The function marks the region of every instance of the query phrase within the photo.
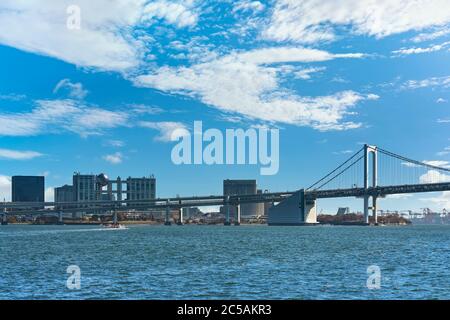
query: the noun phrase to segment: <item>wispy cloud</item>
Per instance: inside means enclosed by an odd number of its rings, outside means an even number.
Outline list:
[[[437,155],[440,156],[444,156],[450,154],[450,146],[447,146],[449,147],[445,147],[442,151],[437,152]]]
[[[0,114],[0,136],[29,136],[52,132],[70,131],[78,134],[84,136],[99,134],[104,130],[121,126],[127,126],[130,116],[127,112],[121,111],[112,111],[89,105],[73,100],[41,100],[35,101],[35,106],[30,112]]]
[[[447,0],[414,1],[407,4],[402,0],[379,1],[365,0],[354,1],[350,0],[337,1],[331,0],[322,1],[308,0],[301,1],[293,0],[277,0],[270,21],[262,32],[265,38],[278,41],[293,41],[303,43],[316,43],[320,41],[331,41],[337,38],[336,32],[338,28],[348,27],[349,31],[355,34],[372,36],[379,38],[412,30],[419,30],[435,26],[440,26],[450,22],[450,10],[441,9],[448,7]]]
[[[396,56],[401,56],[415,54],[429,53],[443,50],[450,46],[450,41],[449,41],[442,43],[423,48],[419,47],[407,48],[403,48],[398,50],[392,51],[393,55]]]
[[[415,89],[431,87],[442,87],[446,88],[450,87],[450,76],[446,76],[442,77],[431,77],[426,79],[418,80],[409,80],[403,83],[401,87],[404,89]]]
[[[103,159],[108,162],[112,164],[119,164],[123,162],[123,156],[121,152],[117,152],[113,154],[110,154],[103,156]]]
[[[411,39],[412,41],[417,43],[436,39],[450,34],[450,28],[448,27],[443,27],[431,32],[421,33]]]
[[[84,89],[82,84],[80,83],[73,83],[68,79],[63,79],[58,82],[53,91],[54,95],[55,94],[61,91],[65,91],[70,98],[79,99],[84,99],[88,93],[88,91]]]
[[[117,147],[121,147],[125,146],[125,142],[121,140],[117,140],[111,139],[112,140],[107,140],[105,144],[108,146]]]
[[[333,154],[338,155],[346,155],[354,153],[354,151],[352,150],[340,150],[342,151],[337,151],[333,152]]]
[[[159,0],[150,3],[146,5],[143,11],[144,12],[143,19],[145,21],[151,20],[156,18],[159,19],[163,19],[169,23],[176,25],[181,28],[195,26],[198,21],[198,15],[193,7],[193,1],[181,1],[175,2],[171,1]]]
[[[342,120],[349,113],[349,109],[362,100],[372,99],[375,95],[367,96],[350,90],[336,93],[328,96],[308,97],[303,97],[282,88],[280,84],[279,75],[284,69],[271,65],[282,63],[306,63],[326,61],[341,58],[360,58],[365,56],[359,53],[335,54],[315,49],[288,47],[276,47],[251,50],[246,52],[234,52],[211,61],[197,64],[187,67],[161,67],[150,74],[137,77],[135,83],[139,86],[154,88],[176,94],[182,94],[198,98],[207,105],[213,106],[228,113],[236,113],[251,119],[313,127],[319,130],[340,130],[358,128],[360,124]]]
[[[239,12],[259,12],[264,10],[265,9],[265,5],[259,1],[245,0],[241,0],[236,2],[233,6],[232,12],[234,13]]]
[[[182,123],[178,122],[157,122],[141,121],[139,124],[141,127],[153,129],[159,131],[159,135],[155,137],[155,141],[166,142],[175,141],[180,137],[189,134],[187,126]]]
[[[311,79],[311,74],[319,72],[326,70],[326,67],[312,67],[310,68],[306,68],[295,72],[295,77],[300,79],[307,80]]]
[[[22,151],[7,149],[0,149],[0,159],[19,160],[28,160],[43,156],[43,154],[38,152],[32,151]]]

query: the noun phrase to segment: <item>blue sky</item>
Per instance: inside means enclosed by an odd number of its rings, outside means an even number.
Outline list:
[[[101,0],[90,1],[1,1],[0,11],[0,191],[2,198],[10,198],[10,176],[18,174],[45,174],[49,201],[52,187],[70,183],[72,172],[94,173],[105,172],[111,176],[140,176],[156,174],[158,196],[219,194],[222,190],[222,178],[256,178],[260,188],[275,191],[299,189],[314,182],[367,142],[421,161],[439,161],[440,166],[448,166],[450,161],[450,3],[445,0],[417,1],[312,1],[277,0],[271,1],[189,1]],[[175,143],[168,138],[176,128],[192,128],[194,120],[202,120],[205,128],[247,128],[261,126],[280,128],[280,169],[276,176],[260,176],[258,165],[175,166],[169,156]],[[380,207],[388,209],[450,208],[450,193],[437,193],[383,200]],[[335,212],[337,205],[345,205],[359,211],[360,200],[341,199],[325,201],[318,206],[326,212]]]

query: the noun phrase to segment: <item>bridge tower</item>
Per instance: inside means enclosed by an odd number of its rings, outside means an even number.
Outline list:
[[[377,187],[378,183],[378,160],[377,162],[378,155],[378,151],[376,146],[371,146],[365,143],[364,148],[364,188],[366,192],[364,196],[364,221],[367,225],[369,222],[369,210],[372,210],[373,217],[374,219],[374,223],[377,224],[377,196],[372,194],[372,205],[373,206],[369,207],[369,201],[370,195],[368,194],[370,170],[370,154],[372,154],[372,187]]]

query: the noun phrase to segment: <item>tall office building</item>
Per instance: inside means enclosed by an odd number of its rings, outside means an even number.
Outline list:
[[[127,200],[150,200],[156,198],[156,180],[152,175],[151,177],[133,178],[129,177],[125,182],[126,184],[126,188]]]
[[[83,175],[79,173],[75,173],[73,176],[73,189],[74,201],[79,202],[94,201],[99,199],[98,194],[99,192],[99,188],[96,182],[96,175],[92,174],[87,175]]]
[[[223,181],[223,196],[231,195],[257,195],[257,185],[256,180],[230,180],[228,179]],[[248,204],[241,204],[240,208],[241,210],[241,217],[250,216],[259,214],[259,208],[258,204],[254,203]],[[233,216],[235,213],[235,209],[232,205],[230,208],[230,214]],[[223,210],[226,212],[226,206]]]
[[[12,202],[45,202],[45,182],[43,176],[12,176]],[[41,208],[44,206],[39,206],[37,207]]]

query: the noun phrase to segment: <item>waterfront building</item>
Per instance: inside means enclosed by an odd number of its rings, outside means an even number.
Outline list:
[[[74,200],[74,187],[70,185],[65,185],[63,186],[54,188],[54,193],[55,201],[56,203],[73,202]],[[63,208],[68,206],[63,206],[57,205],[58,208]]]
[[[256,180],[232,180],[228,179],[223,181],[223,196],[248,195],[257,195],[257,185]],[[241,217],[256,215],[258,214],[259,207],[258,204],[251,203],[249,204],[242,204],[240,208],[241,210]],[[230,215],[234,216],[236,212],[236,208],[234,206],[230,206]],[[226,205],[221,211],[222,213],[226,213]]]
[[[156,179],[152,176],[150,177],[134,178],[128,177],[126,181],[125,180],[126,186],[126,190],[127,200],[151,200],[156,198]]]
[[[12,202],[45,202],[45,181],[43,176],[13,176],[12,179],[11,189],[12,191]],[[35,208],[43,208],[43,206],[39,206]]]
[[[81,174],[77,171],[73,176],[73,187],[74,201],[78,202],[82,202],[93,201],[100,199],[98,195],[100,190],[99,191],[99,186],[96,182],[96,175],[92,174]]]
[[[183,207],[182,210],[183,217],[184,219],[188,219],[192,217],[202,213],[200,209],[197,207]]]
[[[120,177],[118,177],[114,180],[108,178],[108,176],[102,173],[98,175],[91,174],[85,175],[76,172],[73,177],[73,185],[74,201],[79,202],[101,200],[106,201],[115,200],[119,201],[126,200],[151,200],[156,198],[156,178],[152,175],[148,177],[136,178],[129,177],[125,180]]]

